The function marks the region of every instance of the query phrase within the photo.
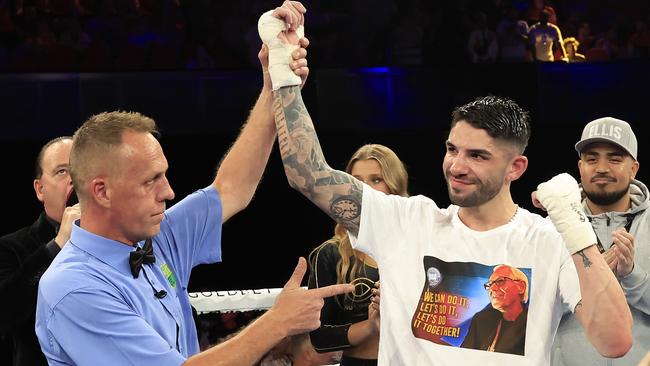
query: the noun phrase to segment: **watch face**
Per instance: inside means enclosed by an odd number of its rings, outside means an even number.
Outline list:
[[[332,211],[336,217],[345,220],[350,220],[354,219],[359,216],[359,207],[358,203],[354,200],[349,198],[344,197],[340,197],[333,202],[331,206]]]

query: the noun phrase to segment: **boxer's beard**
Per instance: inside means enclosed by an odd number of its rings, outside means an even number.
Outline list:
[[[495,197],[500,191],[503,184],[503,180],[493,180],[488,178],[484,182],[477,179],[472,179],[472,183],[475,185],[476,189],[473,193],[465,197],[461,197],[455,194],[455,193],[449,182],[449,178],[451,174],[448,170],[445,175],[448,186],[448,193],[451,203],[461,207],[474,207],[479,206]]]

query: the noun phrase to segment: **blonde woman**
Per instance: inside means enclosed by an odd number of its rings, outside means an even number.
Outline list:
[[[379,313],[369,309],[374,283],[380,279],[376,262],[365,254],[352,249],[347,233],[343,227],[336,225],[334,237],[314,249],[310,255],[311,271],[309,281],[309,288],[321,287],[338,283],[351,283],[355,285],[355,292],[346,295],[326,299],[325,304],[321,311],[321,327],[310,333],[311,342],[318,353],[343,350],[340,366],[377,365],[379,333]],[[362,182],[377,190],[387,194],[408,195],[408,174],[403,164],[392,150],[382,145],[368,144],[358,149],[347,164],[346,171]]]

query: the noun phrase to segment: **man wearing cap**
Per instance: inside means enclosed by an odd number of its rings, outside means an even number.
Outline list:
[[[648,271],[650,267],[650,200],[647,186],[635,179],[639,166],[637,159],[637,139],[629,124],[619,119],[606,117],[592,121],[584,127],[581,140],[574,146],[581,157],[578,163],[582,186],[582,204],[597,235],[598,247],[617,278],[624,292],[634,319],[633,331],[634,343],[630,351],[622,358],[613,360],[601,357],[589,343],[574,314],[565,314],[560,324],[553,349],[552,364],[556,366],[569,365],[637,365],[650,347],[650,285]]]

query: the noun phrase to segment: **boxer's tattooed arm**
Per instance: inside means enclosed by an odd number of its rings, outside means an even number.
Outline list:
[[[274,93],[274,101],[273,106],[280,150],[286,174],[290,184],[293,188],[298,190],[335,220],[356,235],[359,229],[362,197],[362,183],[345,172],[332,169],[326,162],[311,119],[301,97],[299,86],[280,89]]]
[[[580,251],[576,253],[582,258],[582,261],[585,268],[591,267],[592,263],[591,261],[584,252],[583,250]]]

